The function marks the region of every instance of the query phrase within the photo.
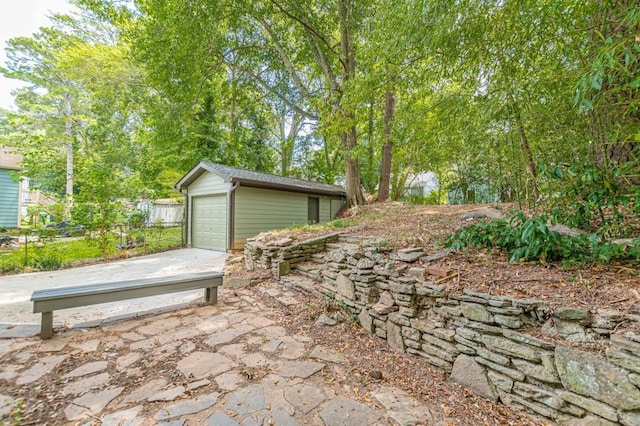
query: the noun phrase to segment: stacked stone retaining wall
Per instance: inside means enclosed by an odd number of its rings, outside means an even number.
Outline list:
[[[487,398],[520,408],[558,424],[640,425],[640,333],[634,332],[640,325],[640,316],[606,309],[551,306],[540,301],[493,295],[466,290],[460,295],[447,291],[446,283],[437,285],[428,273],[429,268],[412,266],[422,253],[410,250],[386,254],[383,241],[375,239],[361,239],[334,234],[285,247],[271,247],[248,243],[245,247],[246,267],[270,269],[279,277],[306,260],[317,264],[317,290],[334,298],[358,317],[362,327],[387,341],[395,350],[412,354],[449,373],[452,380]]]

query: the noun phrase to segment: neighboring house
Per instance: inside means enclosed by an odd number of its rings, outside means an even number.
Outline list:
[[[38,206],[41,210],[35,217],[30,219],[36,221],[31,225],[43,225],[48,222],[55,220],[48,208],[53,205],[57,204],[56,200],[37,189],[33,189],[31,186],[31,179],[27,178],[22,178],[21,193],[20,216],[21,222],[29,220],[29,207]]]
[[[436,175],[433,171],[428,171],[409,175],[407,181],[405,191],[405,195],[426,197],[434,191],[438,191],[439,185]]]
[[[247,238],[252,237],[264,231],[313,222],[325,222],[333,219],[345,202],[345,190],[336,186],[252,171],[212,163],[200,162],[174,186],[186,196],[186,207],[187,244],[193,247],[225,251],[242,248]]]
[[[501,201],[499,192],[490,188],[488,184],[481,182],[472,182],[464,185],[459,185],[451,187],[447,192],[448,204],[454,205],[480,203],[496,203]]]
[[[22,183],[24,182],[17,177],[17,173],[21,168],[22,156],[14,153],[13,149],[4,147],[0,147],[0,227],[14,228],[20,225],[21,198],[20,196]]]

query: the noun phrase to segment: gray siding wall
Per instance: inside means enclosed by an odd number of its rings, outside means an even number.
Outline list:
[[[320,197],[320,201],[319,205],[320,209],[320,213],[319,217],[321,223],[330,221],[332,217],[331,216],[330,206],[331,204],[331,199],[329,198],[324,197]]]
[[[220,177],[210,172],[205,172],[188,187],[189,202],[189,206],[193,206],[193,197],[223,193],[227,193],[231,186],[232,185]],[[190,247],[192,243],[192,209],[189,207],[187,221],[189,228],[187,239],[187,243]]]
[[[211,194],[226,193],[229,189],[231,185],[230,183],[226,182],[220,177],[214,174],[207,172],[205,172],[195,181],[188,187],[188,192],[190,196],[210,195]]]
[[[325,222],[331,220],[331,201],[329,197],[282,191],[244,187],[240,186],[235,192],[234,221],[234,236],[233,249],[242,248],[246,239],[265,231],[289,227],[295,225],[301,225],[308,223],[308,197],[316,197],[320,199],[320,221]]]
[[[19,183],[13,179],[12,171],[4,169],[0,169],[0,227],[18,227],[19,199]]]
[[[345,202],[343,199],[331,199],[330,202],[330,215],[331,219],[335,218],[336,215],[340,209],[341,209]]]

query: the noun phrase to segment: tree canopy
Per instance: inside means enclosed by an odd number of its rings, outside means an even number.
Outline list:
[[[98,192],[95,185],[166,194],[170,183],[201,160],[346,185],[348,205],[362,204],[367,192],[381,200],[402,198],[420,173],[434,172],[441,188],[430,202],[516,201],[523,205],[559,206],[557,214],[579,227],[606,222],[604,212],[630,205],[638,206],[640,120],[639,107],[640,9],[634,1],[476,0],[402,0],[391,2],[376,0],[258,0],[160,0],[76,0],[79,16],[52,16],[52,24],[32,36],[11,39],[3,74],[30,84],[16,93],[17,112],[6,114],[9,128],[2,139],[23,149],[30,172],[42,185],[70,198]]]

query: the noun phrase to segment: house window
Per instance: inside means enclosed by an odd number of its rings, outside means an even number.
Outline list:
[[[320,214],[319,210],[320,205],[319,198],[315,197],[308,197],[308,219],[309,223],[319,223],[320,219]]]

